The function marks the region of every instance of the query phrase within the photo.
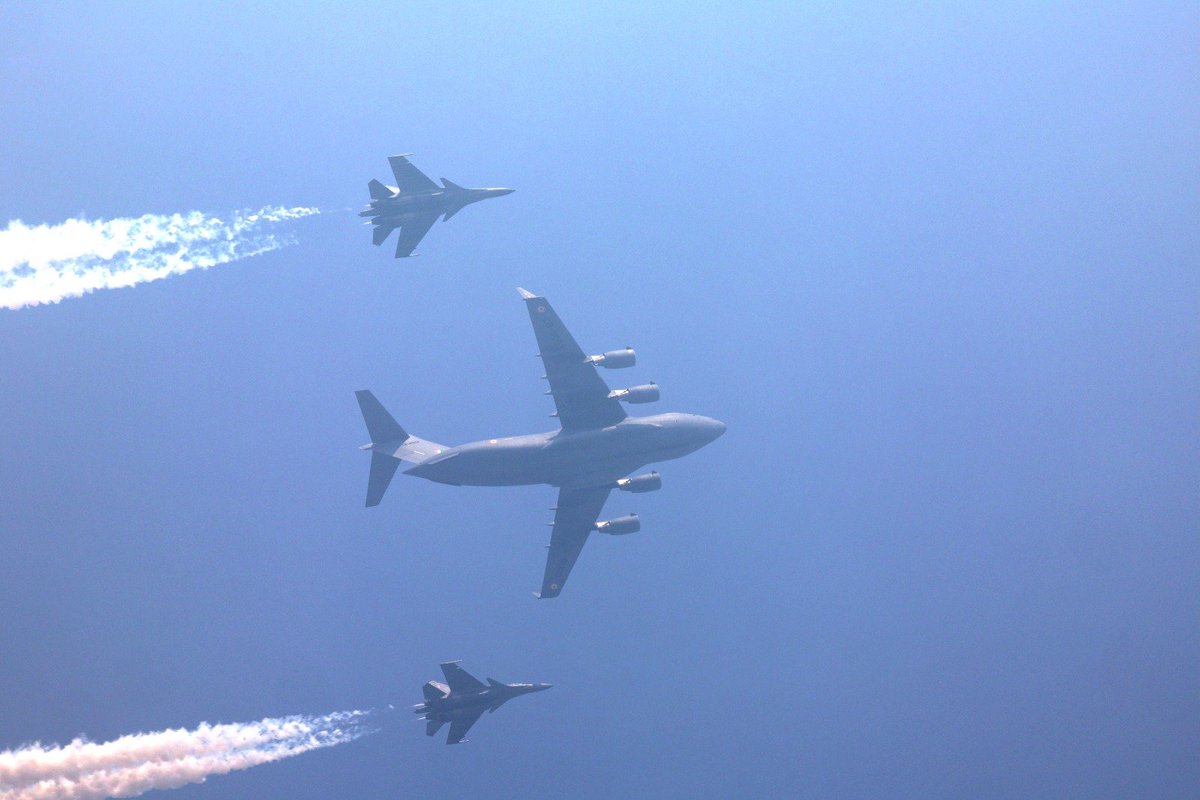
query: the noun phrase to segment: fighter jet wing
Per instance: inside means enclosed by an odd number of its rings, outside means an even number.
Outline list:
[[[388,157],[389,163],[392,169],[400,193],[417,193],[442,190],[439,186],[417,168],[402,155]]]
[[[559,491],[558,500],[541,591],[538,596],[543,599],[552,598],[559,595],[598,518],[610,492],[610,486],[575,488],[562,487]]]
[[[409,222],[405,222],[401,228],[397,238],[395,258],[408,258],[438,218],[439,213],[434,213]]]
[[[481,691],[487,688],[486,685],[458,666],[458,662],[447,662],[440,665],[444,674],[451,693],[469,693]]]
[[[446,744],[450,745],[460,743],[469,730],[478,720],[485,710],[481,706],[478,710],[469,712],[468,716],[460,717],[453,719],[447,737]]]
[[[626,413],[619,400],[609,397],[611,391],[546,299],[522,289],[518,289],[526,303],[559,419],[564,429],[600,428],[615,424],[626,418]]]

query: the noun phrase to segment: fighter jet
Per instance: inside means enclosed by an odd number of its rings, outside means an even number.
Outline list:
[[[458,660],[440,664],[446,680],[445,684],[431,680],[423,686],[425,702],[414,706],[414,712],[427,720],[426,735],[433,737],[446,722],[450,723],[446,744],[451,745],[468,741],[463,738],[485,711],[493,712],[514,697],[551,688],[551,683],[525,683],[505,684],[489,678],[486,685],[458,666]]]
[[[371,202],[359,213],[359,217],[369,217],[373,227],[373,244],[380,246],[395,228],[399,227],[395,258],[409,257],[440,215],[444,215],[443,221],[448,220],[467,205],[490,198],[506,195],[515,190],[506,188],[464,188],[444,178],[440,187],[407,160],[409,154],[390,156],[389,160],[397,186],[387,186],[373,178],[368,184]]]
[[[723,434],[726,426],[718,420],[690,414],[668,413],[642,417],[628,417],[622,403],[640,404],[658,400],[661,392],[655,383],[610,390],[596,370],[632,367],[637,357],[631,347],[588,356],[579,346],[546,299],[519,288],[533,326],[545,372],[561,430],[486,440],[450,447],[408,434],[367,389],[356,393],[372,442],[361,447],[372,453],[366,505],[377,506],[402,460],[411,465],[405,473],[444,484],[490,486],[548,484],[558,488],[551,538],[539,599],[557,597],[591,533],[618,535],[636,533],[641,525],[637,514],[597,521],[612,489],[638,494],[657,490],[663,484],[657,471],[628,476],[647,464],[678,458],[701,448]]]

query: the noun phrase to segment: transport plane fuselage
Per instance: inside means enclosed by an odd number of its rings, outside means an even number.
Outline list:
[[[566,486],[614,479],[649,464],[681,457],[701,448],[725,432],[724,424],[708,417],[679,413],[665,413],[646,417],[629,417],[614,425],[603,428],[577,431],[558,431],[484,440],[444,449],[405,471],[409,475],[451,485],[502,486],[542,484]]]

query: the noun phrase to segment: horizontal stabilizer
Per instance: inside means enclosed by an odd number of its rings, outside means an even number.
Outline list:
[[[368,489],[365,505],[369,507],[378,506],[401,462],[400,460],[379,452],[372,452],[372,458],[369,476]]]
[[[377,180],[373,179],[368,183],[368,187],[371,198],[377,200],[390,198],[394,195],[391,189]]]
[[[444,724],[444,720],[436,719],[431,719],[427,721],[426,730],[426,735],[432,737],[439,731]]]
[[[373,229],[373,244],[379,247],[383,243],[395,228],[393,226],[379,225]]]

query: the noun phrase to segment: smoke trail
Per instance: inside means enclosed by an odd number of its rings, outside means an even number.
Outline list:
[[[223,219],[196,211],[170,215],[148,214],[140,217],[105,220],[71,219],[56,225],[28,226],[16,219],[0,232],[0,308],[14,309],[76,297],[98,289],[131,286],[268,252],[296,242],[293,234],[271,232],[278,224],[321,213],[317,208],[302,207],[286,208],[269,206],[254,212],[244,211]]]
[[[95,800],[136,796],[153,789],[175,788],[191,783],[201,783],[208,777],[275,761],[313,750],[345,743],[375,731],[368,724],[371,711],[349,711],[320,716],[297,716],[264,719],[260,722],[210,725],[205,723],[193,730],[176,729],[123,736],[110,742],[95,744],[79,737],[66,746],[33,744],[16,750],[0,752],[0,800]]]

